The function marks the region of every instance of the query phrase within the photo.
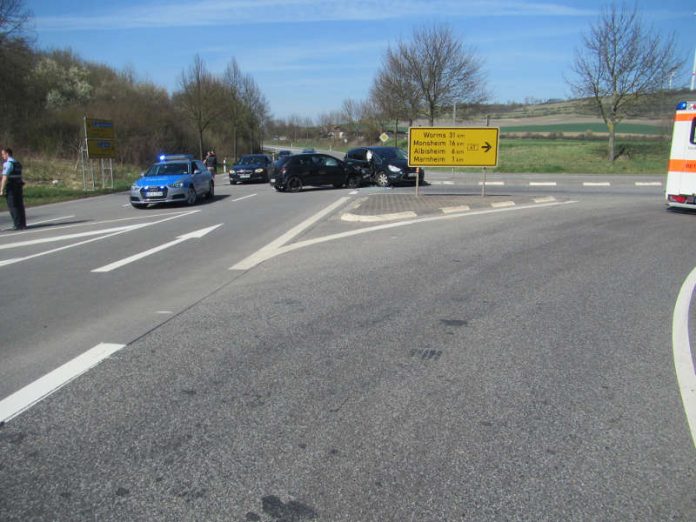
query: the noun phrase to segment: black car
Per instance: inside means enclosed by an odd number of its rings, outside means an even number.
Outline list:
[[[371,179],[376,184],[384,187],[404,183],[416,183],[416,175],[421,185],[424,181],[424,170],[419,167],[409,167],[407,153],[398,147],[360,147],[348,151],[343,160],[349,165]]]
[[[255,181],[268,182],[273,164],[271,157],[265,154],[251,154],[249,155],[243,155],[231,168],[229,172],[229,178],[230,184]]]
[[[288,150],[281,150],[277,152],[276,158],[277,160],[282,159],[293,154],[292,151]]]
[[[358,187],[361,181],[360,174],[342,161],[332,156],[318,153],[310,153],[306,154],[296,154],[277,161],[275,167],[275,176],[271,183],[277,191],[299,192],[305,186],[318,186],[331,185],[337,188],[345,186],[352,188]]]

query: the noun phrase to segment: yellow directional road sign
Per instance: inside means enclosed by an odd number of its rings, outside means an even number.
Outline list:
[[[115,141],[107,139],[86,139],[87,145],[88,157],[91,159],[99,159],[114,158],[116,153],[115,148]]]
[[[115,139],[113,120],[108,120],[89,118],[85,118],[86,137],[89,139]]]
[[[499,128],[489,127],[472,128],[454,127],[410,127],[409,132],[409,143],[408,160],[410,166],[433,167],[437,166],[448,167],[497,167],[499,142]]]

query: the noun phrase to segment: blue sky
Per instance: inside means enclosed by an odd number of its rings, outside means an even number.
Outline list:
[[[491,101],[505,102],[567,97],[571,94],[565,79],[572,76],[570,69],[575,49],[581,45],[581,36],[596,19],[606,1],[544,0],[192,0],[122,0],[107,2],[88,0],[24,0],[32,12],[37,44],[41,49],[70,48],[83,58],[120,69],[129,68],[141,79],[175,91],[182,71],[190,66],[196,53],[202,57],[211,72],[220,75],[233,57],[244,72],[252,75],[268,100],[273,117],[296,115],[313,118],[327,111],[340,110],[344,99],[365,99],[388,46],[410,38],[414,30],[425,25],[447,24],[458,38],[481,57]],[[637,1],[645,23],[662,34],[676,33],[678,57],[686,62],[682,70],[673,80],[675,86],[689,86],[696,42],[696,1],[679,0]]]

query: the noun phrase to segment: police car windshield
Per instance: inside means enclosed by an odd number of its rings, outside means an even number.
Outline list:
[[[153,165],[146,171],[145,176],[156,176],[178,174],[185,174],[189,173],[189,163],[185,162],[169,162],[167,163],[162,163]]]

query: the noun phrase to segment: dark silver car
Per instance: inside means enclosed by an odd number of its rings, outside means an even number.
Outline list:
[[[329,185],[339,188],[345,186],[352,188],[358,187],[361,182],[360,174],[342,161],[332,156],[318,153],[296,154],[277,161],[275,167],[274,178],[270,181],[277,191],[299,192],[304,186],[322,186]]]
[[[268,183],[273,164],[271,157],[265,154],[251,154],[244,155],[230,168],[229,175],[230,184],[249,182],[256,181]]]

